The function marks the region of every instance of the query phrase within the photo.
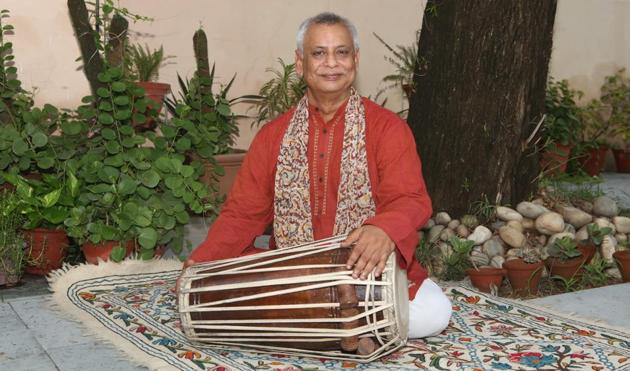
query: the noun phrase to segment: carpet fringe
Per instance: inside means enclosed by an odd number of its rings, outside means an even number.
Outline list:
[[[152,370],[171,370],[173,366],[155,357],[147,357],[143,351],[137,349],[135,345],[129,343],[125,346],[120,342],[128,342],[103,328],[102,324],[94,321],[93,317],[67,300],[67,291],[73,283],[81,280],[97,278],[112,275],[118,275],[161,272],[181,269],[183,264],[175,259],[166,259],[142,260],[132,257],[119,263],[102,261],[97,265],[88,264],[72,265],[65,263],[60,269],[50,272],[47,278],[52,294],[48,300],[51,309],[59,313],[65,318],[77,324],[82,330],[83,336],[97,339],[109,343],[119,354],[116,358],[130,362],[139,367],[146,367]]]

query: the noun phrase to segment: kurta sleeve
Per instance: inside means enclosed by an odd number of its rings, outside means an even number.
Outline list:
[[[267,225],[271,224],[273,212],[273,173],[274,163],[272,157],[270,131],[263,127],[253,141],[245,158],[226,201],[223,206],[219,215],[209,229],[206,240],[191,253],[190,258],[197,262],[218,260],[239,256],[248,247],[252,245],[255,238],[263,233]]]
[[[409,267],[414,262],[414,254],[417,243],[417,230],[425,224],[432,214],[432,204],[426,189],[422,175],[421,162],[417,153],[415,141],[411,131],[407,124],[397,117],[390,117],[382,132],[378,136],[378,142],[376,146],[376,159],[379,183],[374,191],[377,200],[376,215],[363,223],[376,226],[384,230],[395,243],[406,266]]]

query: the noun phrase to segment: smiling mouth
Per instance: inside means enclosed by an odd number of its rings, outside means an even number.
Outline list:
[[[328,80],[333,81],[338,79],[343,76],[341,75],[343,74],[322,74],[324,75],[319,75],[326,80]]]

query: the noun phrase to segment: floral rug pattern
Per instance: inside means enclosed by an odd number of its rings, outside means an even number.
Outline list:
[[[344,369],[377,370],[428,369],[437,370],[630,370],[630,337],[627,333],[558,316],[505,299],[493,297],[461,287],[450,287],[445,290],[453,302],[453,315],[449,327],[439,336],[410,341],[407,346],[379,361],[366,364],[332,360],[199,347],[189,343],[181,332],[174,291],[175,282],[180,270],[146,274],[114,275],[78,281],[68,287],[67,297],[77,308],[88,313],[103,326],[103,331],[111,331],[121,338],[117,345],[121,350],[133,345],[149,356],[163,361],[164,368],[186,370],[327,370]]]

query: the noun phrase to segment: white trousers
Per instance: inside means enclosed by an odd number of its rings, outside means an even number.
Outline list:
[[[421,338],[436,335],[440,333],[448,326],[452,311],[452,306],[450,301],[439,286],[428,278],[424,280],[414,298],[409,304],[409,338]]]

